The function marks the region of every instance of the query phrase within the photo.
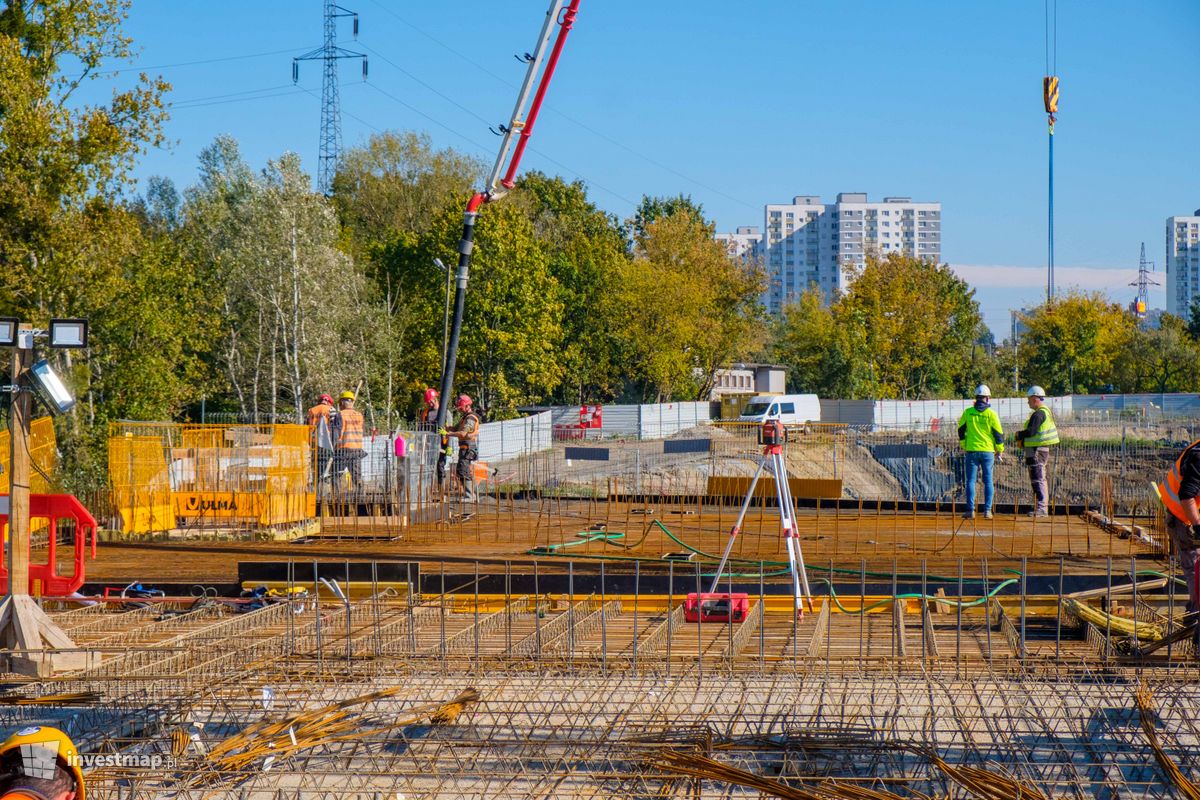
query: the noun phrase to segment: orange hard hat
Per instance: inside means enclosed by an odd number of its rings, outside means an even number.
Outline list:
[[[4,793],[1,797],[23,798],[44,796],[43,790],[47,781],[58,782],[68,776],[75,785],[75,800],[85,800],[84,776],[81,769],[78,751],[69,737],[59,729],[48,727],[30,727],[19,730],[0,745],[0,761],[9,773],[8,782],[0,788]]]

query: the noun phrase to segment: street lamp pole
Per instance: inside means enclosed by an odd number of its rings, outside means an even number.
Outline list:
[[[29,391],[22,391],[21,380],[32,363],[32,328],[22,324],[18,330],[18,342],[12,353],[10,408],[9,541],[6,560],[6,566],[9,578],[6,596],[10,599],[18,593],[23,594],[27,592],[29,559],[28,546],[30,535],[30,470],[31,458],[29,448],[31,397]]]
[[[8,524],[9,532],[7,557],[8,585],[6,596],[0,606],[0,645],[7,651],[6,660],[11,671],[33,676],[48,676],[57,671],[84,668],[90,660],[29,595],[30,521],[30,478],[32,461],[29,445],[33,382],[38,381],[40,391],[47,392],[45,377],[36,371],[45,363],[34,364],[34,337],[45,333],[6,317],[15,329],[16,337],[4,342],[13,348],[9,391],[11,396]],[[86,320],[51,320],[50,347],[86,347]],[[61,393],[49,397],[60,411],[75,403],[51,371],[53,387]],[[57,328],[59,322],[71,324]]]

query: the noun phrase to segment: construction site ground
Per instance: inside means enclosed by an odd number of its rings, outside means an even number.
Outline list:
[[[630,568],[637,559],[646,570],[666,570],[665,553],[719,556],[726,543],[738,508],[670,498],[631,502],[557,499],[506,502],[485,498],[462,520],[457,506],[449,506],[449,517],[403,527],[392,519],[327,519],[318,532],[294,542],[234,541],[181,536],[159,541],[115,541],[103,543],[87,571],[91,583],[230,583],[236,578],[238,561],[340,559],[510,563],[513,569],[529,570],[535,561],[546,570],[560,569],[567,559],[582,565],[608,561],[610,569]],[[963,520],[958,509],[938,511],[886,508],[867,503],[855,508],[811,508],[799,510],[796,523],[806,562],[856,570],[864,560],[874,569],[916,570],[923,561],[930,571],[954,570],[963,558],[976,570],[983,559],[999,570],[1026,560],[1030,572],[1057,573],[1060,556],[1072,571],[1103,569],[1111,557],[1123,568],[1131,556],[1152,557],[1162,553],[1161,535],[1145,527],[1147,539],[1121,538],[1070,512],[1033,520],[1023,512],[1000,512],[992,519]],[[776,509],[761,505],[751,509],[731,553],[744,564],[787,561]]]
[[[1184,598],[1159,519],[1141,502],[1117,503],[1122,479],[1135,492],[1145,482],[1122,462],[1084,503],[1064,494],[1048,518],[1029,518],[1019,466],[1011,465],[993,519],[964,519],[960,497],[904,501],[894,466],[885,470],[865,444],[813,440],[795,446],[788,463],[793,477],[843,480],[839,498],[801,499],[795,526],[814,596],[795,614],[780,518],[772,500],[752,504],[731,549],[730,571],[717,588],[747,594],[745,617],[687,622],[687,594],[707,587],[736,517],[740,498],[707,495],[708,477],[752,475],[753,447],[732,439],[727,453],[668,455],[660,442],[612,444],[609,463],[570,459],[564,446],[498,473],[477,505],[451,498],[387,516],[364,504],[299,528],[293,541],[267,541],[250,531],[187,528],[160,538],[105,541],[88,567],[88,592],[135,583],[166,588],[166,598],[128,598],[92,605],[47,602],[51,615],[92,662],[86,669],[43,680],[5,675],[0,725],[57,724],[87,752],[121,757],[89,770],[88,798],[278,800],[434,798],[796,797],[817,800],[1185,797],[1200,766],[1200,666],[1190,637],[1149,652],[1145,646],[1182,627]],[[265,602],[236,596],[261,582],[277,593]]]

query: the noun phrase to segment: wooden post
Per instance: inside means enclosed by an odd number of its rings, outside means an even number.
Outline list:
[[[0,644],[5,650],[18,652],[0,653],[0,659],[7,660],[11,671],[30,676],[48,676],[60,671],[84,668],[89,664],[88,654],[77,649],[74,643],[44,612],[28,594],[30,539],[30,483],[31,461],[29,442],[32,399],[25,377],[33,361],[33,331],[29,325],[20,325],[18,335],[18,345],[13,351],[11,383],[19,389],[12,396],[10,427],[10,498],[7,564],[9,577],[8,592],[0,608]]]
[[[31,459],[29,447],[31,396],[28,390],[17,390],[12,395],[10,422],[10,498],[9,535],[7,555],[8,585],[8,597],[28,593],[30,523],[29,506]],[[22,387],[22,379],[32,363],[33,355],[31,344],[32,332],[28,325],[20,325],[18,335],[18,346],[13,349],[11,381],[17,387]]]

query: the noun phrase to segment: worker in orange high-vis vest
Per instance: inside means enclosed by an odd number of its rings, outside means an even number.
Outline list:
[[[357,492],[361,487],[361,461],[364,456],[364,421],[361,413],[354,408],[355,396],[353,392],[345,391],[339,397],[339,409],[336,414],[333,429],[334,458],[333,462],[335,478],[345,472],[349,473],[352,490]]]
[[[478,443],[481,421],[479,416],[474,412],[472,399],[463,393],[455,402],[455,408],[463,414],[457,425],[450,428],[449,432],[458,438],[458,460],[456,466],[456,474],[462,486],[464,502],[473,503],[477,501],[476,486],[473,462],[478,459]]]
[[[1160,495],[1168,512],[1167,527],[1187,581],[1189,597],[1188,611],[1194,613],[1200,610],[1197,606],[1197,589],[1195,571],[1197,552],[1200,547],[1200,510],[1197,506],[1197,498],[1200,494],[1200,441],[1195,441],[1183,451],[1167,474],[1166,479],[1160,487]]]
[[[312,430],[312,442],[316,450],[316,482],[319,495],[329,476],[329,466],[333,451],[333,447],[331,430],[334,401],[329,394],[321,394],[316,405],[307,410],[306,423]]]

